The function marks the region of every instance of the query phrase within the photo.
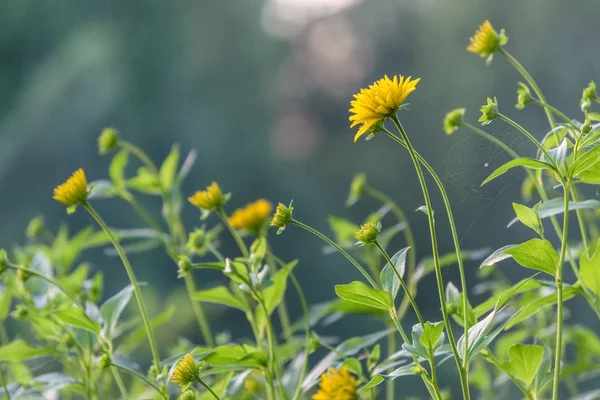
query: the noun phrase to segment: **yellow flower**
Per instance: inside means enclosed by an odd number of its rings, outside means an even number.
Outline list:
[[[204,211],[209,211],[216,210],[224,204],[226,200],[226,196],[223,195],[219,186],[216,182],[214,182],[203,191],[198,191],[188,198],[190,203]]]
[[[248,378],[244,380],[244,388],[247,392],[252,393],[257,393],[260,387],[259,383],[256,380]]]
[[[486,19],[480,26],[474,35],[469,39],[470,43],[466,50],[480,55],[483,59],[487,57],[487,63],[491,62],[494,53],[507,43],[508,39],[505,35],[503,28],[498,34],[494,29],[490,22]]]
[[[350,375],[346,367],[342,367],[337,372],[334,368],[330,368],[328,372],[321,375],[320,389],[312,398],[312,400],[358,400],[357,389],[357,383],[355,378]]]
[[[352,121],[351,128],[357,125],[361,125],[353,141],[357,141],[359,137],[366,133],[374,133],[383,120],[393,115],[399,109],[410,93],[415,90],[420,78],[414,80],[410,77],[406,78],[402,75],[394,76],[392,80],[387,76],[377,81],[366,89],[361,89],[360,93],[354,95],[354,100],[350,101],[351,106],[350,111],[351,115],[349,120]]]
[[[273,207],[271,203],[264,199],[260,199],[252,203],[247,204],[245,207],[235,210],[229,218],[229,221],[232,226],[237,229],[245,229],[249,231],[254,231],[258,230],[269,216]]]
[[[54,190],[53,199],[71,207],[86,201],[88,194],[87,180],[83,169],[79,169],[72,174],[72,175],[66,182],[58,186]]]
[[[173,373],[171,377],[171,381],[176,383],[183,387],[188,386],[196,381],[198,368],[195,361],[192,356],[188,352],[183,359],[181,359],[174,369]]]

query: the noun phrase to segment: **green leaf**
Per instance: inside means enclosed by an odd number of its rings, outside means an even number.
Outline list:
[[[535,238],[504,251],[507,254],[511,255],[518,263],[524,267],[548,273],[554,277],[558,268],[559,256],[551,243],[544,239]]]
[[[515,211],[517,217],[521,223],[528,227],[532,229],[541,236],[543,236],[543,229],[540,218],[538,214],[535,210],[524,205],[513,202],[513,207]]]
[[[333,216],[329,216],[327,220],[328,220],[329,225],[335,236],[337,243],[343,246],[350,246],[356,241],[355,238],[356,231],[359,229],[359,226],[348,220],[341,218]]]
[[[113,334],[119,318],[130,300],[133,293],[133,287],[130,284],[118,293],[105,301],[100,308],[100,312],[104,320],[102,331],[102,335],[106,338],[113,338]]]
[[[571,167],[571,172],[572,176],[577,176],[598,164],[600,160],[600,146],[597,146],[586,152],[579,155],[578,157],[573,163]]]
[[[600,296],[600,241],[599,241],[593,254],[589,255],[590,249],[583,252],[580,259],[580,278],[583,284],[598,296]]]
[[[238,360],[240,360],[249,355],[257,351],[255,347],[248,345],[242,344],[244,345],[225,345],[219,346],[214,349],[212,353],[208,354],[204,360],[211,365],[218,365],[237,364]]]
[[[287,280],[289,275],[297,264],[297,261],[292,261],[284,266],[283,268],[276,272],[272,279],[273,283],[272,285],[263,290],[263,295],[266,307],[271,314],[281,302],[284,296],[287,285]]]
[[[561,214],[564,212],[564,202],[562,197],[558,197],[541,203],[537,208],[537,213],[541,219],[547,218]],[[577,202],[571,201],[569,204],[569,210],[571,211],[579,209],[596,209],[600,208],[600,200],[589,199]],[[515,222],[519,221],[517,217],[509,222],[508,227],[512,226]]]
[[[56,317],[66,324],[72,326],[83,329],[87,330],[98,335],[101,331],[101,326],[96,322],[90,319],[87,315],[81,308],[77,307],[70,307],[72,308],[58,310],[53,313]]]
[[[168,192],[171,188],[175,179],[176,174],[180,156],[179,147],[176,145],[174,145],[171,151],[164,161],[160,168],[159,173],[159,180],[161,187]]]
[[[205,302],[223,305],[241,310],[242,311],[247,311],[247,308],[244,303],[233,295],[227,288],[223,286],[219,286],[211,289],[206,290],[198,291],[192,294],[193,299],[197,300],[201,302]]]
[[[125,150],[121,150],[114,156],[110,164],[109,169],[109,175],[115,187],[122,189],[125,187],[125,169],[128,163],[128,152]]]
[[[469,359],[488,346],[505,327],[509,323],[513,320],[514,316],[501,323],[498,327],[494,328],[494,321],[496,316],[499,311],[496,307],[488,316],[471,327],[468,332],[468,350],[466,352],[465,339],[463,334],[457,343],[457,349],[460,356],[463,360],[465,357],[465,353],[467,353]]]
[[[493,266],[497,263],[503,260],[511,257],[511,255],[505,252],[517,246],[518,245],[507,245],[500,248],[495,251],[489,256],[481,263],[480,268],[489,267]]]
[[[375,375],[371,380],[362,387],[359,389],[359,393],[361,393],[377,386],[383,382],[385,380],[383,376],[379,375]]]
[[[498,168],[487,178],[482,182],[481,186],[485,185],[492,180],[505,173],[509,170],[515,167],[520,167],[520,166],[531,169],[554,169],[551,165],[547,163],[533,159],[524,157],[511,160]]]
[[[522,380],[526,387],[529,387],[535,378],[542,363],[544,354],[544,349],[542,346],[534,345],[529,345],[517,343],[509,349],[509,361],[503,365],[509,373]]]
[[[28,266],[28,269],[32,270],[46,277],[52,278],[54,273],[51,262],[47,255],[40,251],[36,253]],[[30,294],[36,296],[41,296],[46,294],[50,285],[49,282],[39,277],[31,276],[25,283],[25,287]]]
[[[0,321],[4,321],[8,315],[10,308],[12,299],[12,295],[10,290],[6,286],[2,285],[0,288]]]
[[[388,310],[394,307],[392,298],[389,293],[379,289],[374,289],[359,281],[357,281],[344,285],[335,285],[335,293],[342,299],[365,305],[384,310]]]
[[[444,327],[443,322],[439,322],[435,323],[426,322],[424,327],[423,332],[420,338],[420,343],[427,348],[434,350],[438,346],[438,342],[443,341],[443,331]]]
[[[19,362],[35,358],[47,356],[59,356],[60,354],[56,349],[48,347],[36,348],[31,346],[23,340],[19,339],[0,347],[0,361],[9,362]]]
[[[129,187],[144,193],[157,195],[161,193],[161,189],[160,182],[158,178],[155,174],[150,173],[145,167],[140,167],[138,171],[137,175],[127,181],[127,187]]]
[[[147,334],[144,324],[138,323],[138,327],[128,334],[126,338],[124,338],[118,350],[127,353],[133,350],[136,346],[147,338]],[[176,309],[175,305],[171,304],[170,306],[158,315],[150,319],[150,323],[151,329],[155,330],[169,322],[175,313]]]
[[[478,318],[495,307],[501,307],[514,295],[527,292],[541,287],[541,284],[530,277],[520,281],[511,287],[492,296],[481,304],[474,308],[474,312],[477,317]]]
[[[526,304],[505,327],[506,330],[527,319],[545,307],[555,304],[557,300],[557,294],[553,293],[542,297],[540,297]],[[571,287],[563,287],[563,301],[566,301],[572,298],[581,291],[579,288]]]
[[[391,295],[392,299],[395,299],[401,286],[400,282],[394,268],[400,276],[403,277],[405,272],[405,267],[407,254],[410,248],[406,247],[397,252],[390,260],[394,263],[393,267],[388,263],[386,263],[380,274],[380,278],[381,284],[384,290]]]
[[[226,259],[226,263],[223,272],[224,275],[228,277],[232,280],[238,283],[244,284],[250,287],[251,283],[247,268],[245,264],[240,262],[234,261],[230,259]]]

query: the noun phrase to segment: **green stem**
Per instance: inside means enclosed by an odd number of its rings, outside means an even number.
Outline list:
[[[159,171],[157,167],[149,156],[140,148],[134,144],[120,139],[117,144],[123,149],[130,152],[142,162],[151,173],[158,175]]]
[[[424,320],[420,311],[404,280],[398,271],[397,271],[393,262],[385,250],[377,240],[373,243],[379,250],[384,257],[387,262],[395,273],[395,274],[399,281],[402,287],[405,292],[405,296],[407,296],[416,314],[420,324],[424,328],[425,325]]]
[[[154,219],[137,201],[133,196],[127,196],[123,195],[122,198],[131,205],[134,210],[144,221],[147,225],[158,233],[162,233],[160,226]]]
[[[269,355],[269,373],[272,377],[276,379],[278,383],[278,387],[281,395],[281,399],[286,399],[287,397],[281,380],[278,373],[279,368],[277,364],[275,346],[275,339],[272,326],[271,321],[269,317],[269,313],[263,299],[259,295],[255,293],[256,300],[257,300],[265,315],[265,324],[267,332],[267,336]],[[273,385],[272,381],[268,384]]]
[[[578,127],[574,125],[570,118],[563,113],[559,110],[544,101],[542,101],[538,99],[532,98],[532,101],[536,104],[540,106],[545,109],[548,109],[554,113],[568,124],[576,131],[580,131]]]
[[[541,90],[534,79],[522,65],[512,55],[502,48],[498,51],[507,58],[507,59],[524,78],[532,88],[538,97],[543,103],[547,103],[547,102]],[[548,108],[544,107],[545,114],[552,129],[555,127],[555,122],[551,112]]]
[[[364,190],[367,195],[379,201],[383,204],[388,206],[399,222],[404,224],[403,232],[406,244],[410,249],[408,256],[408,276],[412,276],[416,268],[416,244],[412,230],[404,212],[389,196],[384,193],[369,186],[365,186]]]
[[[212,333],[209,325],[205,315],[203,309],[198,301],[193,298],[193,294],[196,292],[196,288],[194,279],[190,272],[184,273],[184,279],[189,299],[194,313],[200,328],[203,338],[205,342],[208,347],[214,347],[214,342]]]
[[[1,365],[0,368],[0,380],[2,381],[2,385],[4,390],[5,396],[6,399],[9,400],[11,399],[10,393],[8,389],[7,381],[6,381],[2,367]]]
[[[301,304],[304,316],[305,332],[305,355],[300,373],[298,380],[298,384],[296,388],[292,397],[292,400],[298,400],[302,393],[302,383],[306,374],[308,367],[309,353],[308,348],[310,344],[310,327],[309,312],[308,307],[304,293],[300,285],[293,272],[290,272],[290,278],[298,294]]]
[[[123,400],[127,400],[129,397],[125,386],[118,369],[113,365],[112,367],[111,365],[111,371],[114,379],[120,392],[123,399]]]
[[[553,400],[558,400],[559,392],[560,366],[562,355],[563,312],[563,268],[567,247],[569,223],[569,191],[570,181],[563,185],[564,191],[564,212],[563,231],[561,241],[561,247],[556,279],[557,293],[557,320],[556,343],[554,367]]]
[[[289,224],[294,224],[304,229],[318,237],[334,248],[345,257],[348,261],[352,263],[371,285],[374,289],[379,289],[379,286],[360,264],[344,250],[338,245],[330,239],[318,231],[307,225],[294,219]]]
[[[238,233],[231,225],[223,209],[219,207],[215,212],[221,219],[233,237],[241,251],[245,259],[249,257],[249,253],[248,249],[246,245]]]
[[[123,264],[133,288],[134,293],[146,331],[152,355],[154,366],[156,371],[160,371],[160,360],[153,332],[150,323],[143,299],[140,288],[132,267],[126,255],[119,242],[104,221],[89,203],[82,204],[107,235],[115,248]]]
[[[290,339],[293,333],[291,327],[290,319],[286,304],[283,299],[282,302],[277,306],[277,310],[283,334],[285,339],[288,340]],[[271,277],[277,272],[277,264],[269,244],[267,244],[267,251],[266,255],[269,266]]]
[[[4,344],[8,343],[9,340],[5,325],[4,326],[4,321],[0,321],[0,344],[4,345]]]
[[[460,358],[452,330],[451,323],[446,306],[446,302],[443,282],[440,265],[437,238],[432,205],[424,175],[421,169],[421,165],[417,154],[412,146],[408,137],[396,115],[393,115],[391,118],[402,136],[402,140],[387,130],[386,132],[390,137],[400,143],[404,142],[412,160],[418,176],[426,205],[431,239],[435,273],[440,300],[443,319],[449,342],[459,372],[463,397],[466,400],[470,399],[470,395],[467,378],[466,369],[461,363]],[[464,331],[464,339],[465,347],[468,348],[468,326],[466,313],[465,312]],[[464,282],[464,269],[460,268],[463,292],[463,299],[467,299],[466,292],[467,288]],[[462,263],[462,257],[459,248],[456,248],[458,261]],[[468,367],[468,361],[467,352],[465,352],[464,364]],[[447,207],[449,219],[453,222],[449,208]],[[439,186],[445,198],[445,191],[442,191],[443,185]],[[433,177],[438,177],[434,173]],[[464,310],[468,309],[465,305]]]
[[[207,390],[213,395],[213,397],[217,399],[218,400],[220,400],[220,397],[213,391],[211,387],[204,382],[200,377],[197,377],[197,381]]]
[[[524,128],[522,126],[506,116],[498,112],[497,117],[512,126],[518,130],[524,135],[543,153],[546,159],[545,161],[554,167],[557,172],[559,169],[552,157],[540,142]]]
[[[168,398],[159,387],[154,384],[142,375],[133,370],[130,369],[124,366],[112,363],[111,365],[132,375],[144,382],[148,385],[155,389],[160,395],[163,399],[168,399]]]
[[[396,351],[396,337],[395,332],[390,332],[387,337],[388,341],[387,352],[388,358],[392,356]],[[395,381],[389,378],[386,382],[386,400],[395,400]],[[389,328],[389,321],[387,324]]]
[[[61,292],[71,300],[75,305],[83,310],[83,306],[79,302],[74,294],[73,294],[61,284],[56,281],[52,278],[46,276],[38,272],[18,265],[14,265],[10,263],[7,263],[7,268],[11,269],[16,271],[21,270],[26,273],[44,280],[58,288]]]
[[[437,396],[441,399],[443,398],[443,397],[439,390],[439,387],[437,379],[437,372],[435,362],[435,357],[432,349],[430,347],[429,352],[429,356],[428,361],[430,365],[431,373],[431,382]]]

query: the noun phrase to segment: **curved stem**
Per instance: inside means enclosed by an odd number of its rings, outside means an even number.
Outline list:
[[[215,393],[211,387],[204,382],[201,378],[197,377],[197,381],[208,391],[212,394],[215,399],[220,400],[220,397]]]
[[[532,101],[536,104],[540,106],[545,109],[548,109],[554,113],[568,124],[570,125],[570,127],[576,131],[580,131],[578,127],[574,125],[570,118],[569,118],[563,113],[559,110],[544,101],[542,101],[538,99],[533,98]]]
[[[360,264],[351,256],[344,250],[338,245],[330,239],[318,231],[307,225],[294,219],[289,224],[294,224],[304,229],[318,237],[334,248],[356,267],[359,271],[371,285],[374,289],[379,289],[379,286]]]
[[[112,365],[111,366],[111,372],[123,399],[123,400],[127,400],[129,397],[126,389],[118,369]]]
[[[255,294],[257,300],[265,315],[265,324],[267,332],[267,336],[269,355],[269,363],[270,375],[277,380],[279,390],[281,395],[281,399],[286,399],[286,395],[284,390],[283,385],[278,373],[279,368],[277,364],[276,358],[275,343],[275,339],[271,322],[268,310],[265,304],[263,299],[257,294]],[[273,381],[268,384],[272,385]]]
[[[443,282],[440,265],[437,238],[432,205],[427,186],[421,167],[419,159],[408,137],[396,115],[393,115],[391,118],[402,136],[402,141],[389,131],[385,131],[391,138],[400,143],[404,142],[412,160],[419,179],[427,209],[428,220],[431,239],[435,273],[442,314],[450,346],[455,359],[460,377],[462,391],[464,399],[470,399],[470,395],[467,377],[466,370],[461,363],[460,358],[452,330],[451,323],[446,306],[446,302]],[[468,323],[466,323],[467,316],[465,312],[465,318],[464,329],[465,327],[464,339],[465,347],[468,347]],[[459,248],[457,248],[457,258],[462,264],[462,259]],[[463,282],[463,297],[466,301],[466,286]],[[464,365],[468,367],[468,358],[465,351]],[[461,274],[461,280],[464,280],[464,273],[463,268],[460,268]],[[451,217],[450,209],[447,207],[449,219],[453,221]],[[441,192],[444,185],[440,185]]]
[[[396,277],[398,278],[401,285],[413,308],[422,327],[424,328],[425,325],[424,320],[420,311],[404,280],[396,269],[393,262],[385,250],[377,240],[373,243],[379,250],[382,254],[387,262],[395,273]]]
[[[277,310],[283,334],[285,339],[287,340],[292,337],[292,332],[289,314],[284,298],[278,306],[277,305]],[[278,270],[276,261],[271,249],[271,245],[267,244],[267,249],[266,256],[269,267],[270,273],[272,277]]]
[[[5,397],[7,400],[11,400],[10,391],[9,393],[7,382],[5,378],[4,373],[2,369],[2,366],[0,366],[0,379],[2,382],[3,390],[4,388]]]
[[[383,204],[388,206],[399,222],[403,223],[404,227],[403,231],[406,244],[410,249],[408,256],[408,275],[412,276],[416,268],[416,244],[412,230],[404,212],[389,196],[384,193],[369,186],[365,186],[364,190],[367,195],[379,201]]]
[[[12,263],[6,263],[7,268],[17,271],[21,270],[26,273],[44,280],[51,284],[57,288],[75,304],[75,305],[83,310],[83,306],[79,302],[74,294],[73,294],[61,284],[53,279],[42,274],[38,272],[18,265],[10,264]]]
[[[83,206],[90,214],[107,235],[115,248],[123,264],[133,288],[134,293],[146,331],[152,355],[154,366],[156,371],[160,371],[160,360],[153,332],[149,320],[139,285],[129,261],[119,242],[104,221],[89,203],[85,202]]]
[[[188,296],[194,313],[198,323],[200,327],[201,333],[205,342],[208,347],[214,347],[214,342],[212,333],[209,325],[205,315],[203,309],[198,301],[193,298],[193,294],[196,292],[196,288],[194,279],[190,272],[184,273],[184,279]]]
[[[238,233],[231,225],[229,221],[222,208],[218,208],[215,212],[221,219],[233,237],[245,258],[249,258],[249,253],[248,249],[246,245]]]
[[[396,351],[396,337],[395,332],[392,332],[387,335],[388,340],[387,353],[390,358]],[[386,382],[386,400],[395,400],[395,385],[394,380],[388,379]],[[386,323],[386,326],[389,327],[389,323]]]
[[[134,144],[123,140],[119,138],[118,144],[121,148],[130,152],[142,162],[151,173],[158,175],[159,171],[157,167],[149,156],[140,148]]]
[[[523,66],[519,63],[517,59],[501,47],[498,51],[507,58],[507,59],[524,78],[532,88],[538,97],[543,103],[547,103],[545,98],[541,90],[533,78]],[[551,127],[554,128],[555,122],[551,112],[548,108],[544,107],[545,114]]]
[[[562,356],[562,343],[563,321],[563,268],[567,246],[569,222],[569,188],[570,182],[568,182],[563,186],[564,190],[564,212],[563,231],[561,241],[561,248],[560,252],[556,278],[557,294],[557,320],[556,343],[554,367],[553,400],[557,400],[559,395],[560,364]]]
[[[429,349],[429,357],[428,361],[430,365],[431,373],[431,382],[437,396],[441,399],[443,398],[442,394],[440,393],[437,378],[437,372],[435,362],[435,357],[432,349]]]
[[[550,164],[554,167],[556,171],[560,171],[554,160],[548,152],[540,142],[524,128],[522,126],[506,116],[498,112],[497,117],[515,128],[528,138],[544,155],[546,159],[546,162]]]
[[[154,384],[142,375],[133,370],[130,369],[121,365],[112,363],[111,365],[132,375],[144,382],[148,385],[152,387],[159,393],[162,398],[167,399],[167,397],[159,387]]]

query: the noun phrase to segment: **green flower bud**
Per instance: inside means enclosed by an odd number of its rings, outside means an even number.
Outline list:
[[[26,236],[31,239],[41,236],[44,230],[44,220],[42,216],[38,216],[30,220],[30,221],[26,229]]]
[[[496,98],[492,99],[487,97],[487,104],[483,105],[480,110],[482,113],[482,115],[478,121],[483,125],[489,124],[492,120],[498,116],[498,103]]]
[[[459,108],[453,110],[446,114],[444,121],[444,129],[447,135],[451,134],[459,128],[463,123],[463,119],[466,109],[464,108]]]
[[[590,111],[592,101],[599,99],[596,93],[596,87],[595,82],[591,81],[586,88],[583,89],[582,96],[580,103],[581,108],[582,112],[586,113]]]
[[[118,132],[113,128],[105,128],[101,133],[98,139],[98,146],[100,154],[105,154],[109,152],[115,148],[118,142],[119,138]]]
[[[366,184],[366,173],[360,173],[355,175],[351,183],[350,188],[350,192],[346,204],[349,207],[356,203],[362,195]]]
[[[97,363],[97,366],[100,371],[103,371],[108,368],[112,365],[112,360],[110,354],[106,353],[104,353],[99,359]]]
[[[528,86],[521,82],[519,82],[519,87],[517,91],[517,103],[515,106],[517,109],[521,110],[529,103],[533,100],[530,90]]]
[[[293,211],[292,202],[290,202],[289,206],[286,206],[281,203],[279,203],[277,207],[274,215],[271,222],[270,221],[270,226],[278,227],[277,235],[283,232],[283,231],[292,220],[292,215]]]
[[[361,226],[358,230],[355,235],[356,239],[360,241],[363,244],[367,244],[375,242],[377,238],[378,234],[381,229],[381,225],[379,222],[377,225],[371,222],[367,222]]]
[[[187,274],[192,268],[192,265],[190,261],[187,257],[181,256],[179,262],[178,261],[179,270],[178,272],[179,276],[183,276]]]
[[[200,398],[197,392],[193,390],[187,390],[181,394],[178,398],[178,400],[199,400]]]

